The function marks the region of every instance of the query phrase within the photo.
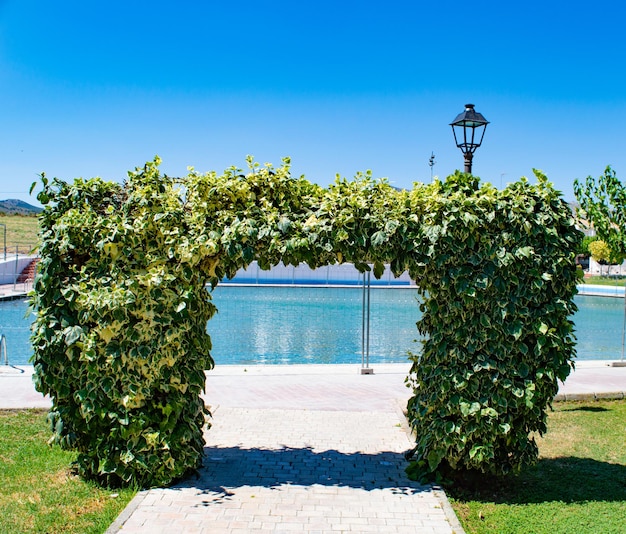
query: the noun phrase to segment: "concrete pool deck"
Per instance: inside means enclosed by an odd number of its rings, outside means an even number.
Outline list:
[[[332,411],[370,412],[386,408],[390,401],[404,406],[410,395],[410,390],[404,386],[404,380],[410,368],[410,364],[373,364],[374,375],[359,375],[360,365],[310,365],[219,365],[207,373],[206,392],[203,397],[208,406],[248,407],[253,406],[264,409],[294,409]],[[578,400],[608,398],[626,398],[626,367],[611,367],[609,361],[576,361],[576,368],[561,386],[555,400]],[[32,381],[33,366],[0,366],[0,409],[39,408],[48,408],[51,401],[35,391]]]
[[[463,532],[442,490],[435,486],[423,486],[405,478],[403,452],[413,446],[402,411],[411,393],[403,384],[410,364],[372,365],[375,374],[361,376],[358,365],[220,366],[207,373],[205,400],[213,412],[212,427],[205,435],[206,464],[197,475],[169,488],[140,491],[106,533],[184,533],[324,532],[337,531],[447,534]],[[626,367],[608,367],[605,362],[581,362],[560,389],[559,396],[564,399],[626,398]],[[34,390],[31,379],[32,367],[23,367],[23,374],[14,369],[4,369],[0,374],[0,408],[49,407],[50,402]]]
[[[32,288],[32,282],[21,282],[14,284],[0,284],[0,301],[5,300],[25,299],[28,295],[28,293]]]

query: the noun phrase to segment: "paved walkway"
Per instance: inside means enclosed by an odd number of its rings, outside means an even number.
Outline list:
[[[213,412],[213,426],[206,434],[206,463],[197,476],[171,488],[146,490],[138,493],[107,533],[147,533],[326,532],[463,533],[443,491],[435,487],[416,484],[405,478],[402,453],[412,446],[401,410],[411,393],[403,384],[409,367],[405,364],[374,365],[375,375],[359,375],[357,366],[334,365],[278,366],[221,366],[208,373],[205,400]],[[608,367],[605,362],[578,362],[577,369],[560,388],[561,398],[626,397],[626,367]],[[22,373],[10,368],[0,371],[0,408],[48,407],[49,401],[33,390],[29,367]]]
[[[401,454],[412,446],[391,403],[386,411],[366,412],[260,409],[220,407],[214,410],[213,426],[206,436],[207,441],[205,466],[198,476],[172,488],[141,492],[129,506],[128,511],[107,531],[126,533],[160,533],[183,532],[204,533],[307,532],[462,533],[442,491],[408,481],[403,470],[406,464]]]

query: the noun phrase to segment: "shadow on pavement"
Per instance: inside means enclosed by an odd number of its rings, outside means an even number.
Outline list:
[[[431,486],[421,485],[408,479],[404,471],[407,464],[402,453],[384,452],[373,454],[359,453],[345,453],[334,450],[315,451],[311,448],[283,448],[275,450],[256,448],[247,449],[236,447],[207,447],[204,468],[171,489],[195,488],[212,497],[202,504],[220,503],[234,494],[229,490],[245,486],[257,486],[274,489],[286,485],[309,486],[317,485],[359,488],[367,491],[390,489],[395,493],[409,495],[432,490]]]

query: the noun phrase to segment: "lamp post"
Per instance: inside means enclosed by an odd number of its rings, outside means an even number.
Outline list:
[[[475,111],[473,104],[466,104],[465,111],[458,115],[450,125],[451,125],[457,147],[461,149],[465,163],[464,170],[467,174],[472,172],[472,161],[475,150],[481,145],[488,122],[483,115]]]

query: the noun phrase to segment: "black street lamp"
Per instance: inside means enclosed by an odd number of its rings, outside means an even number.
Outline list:
[[[473,104],[466,104],[465,111],[457,116],[451,124],[457,147],[460,148],[464,156],[465,164],[464,172],[468,173],[472,173],[472,161],[475,150],[481,145],[488,122],[481,113],[475,112]],[[457,130],[459,134],[457,137]]]

